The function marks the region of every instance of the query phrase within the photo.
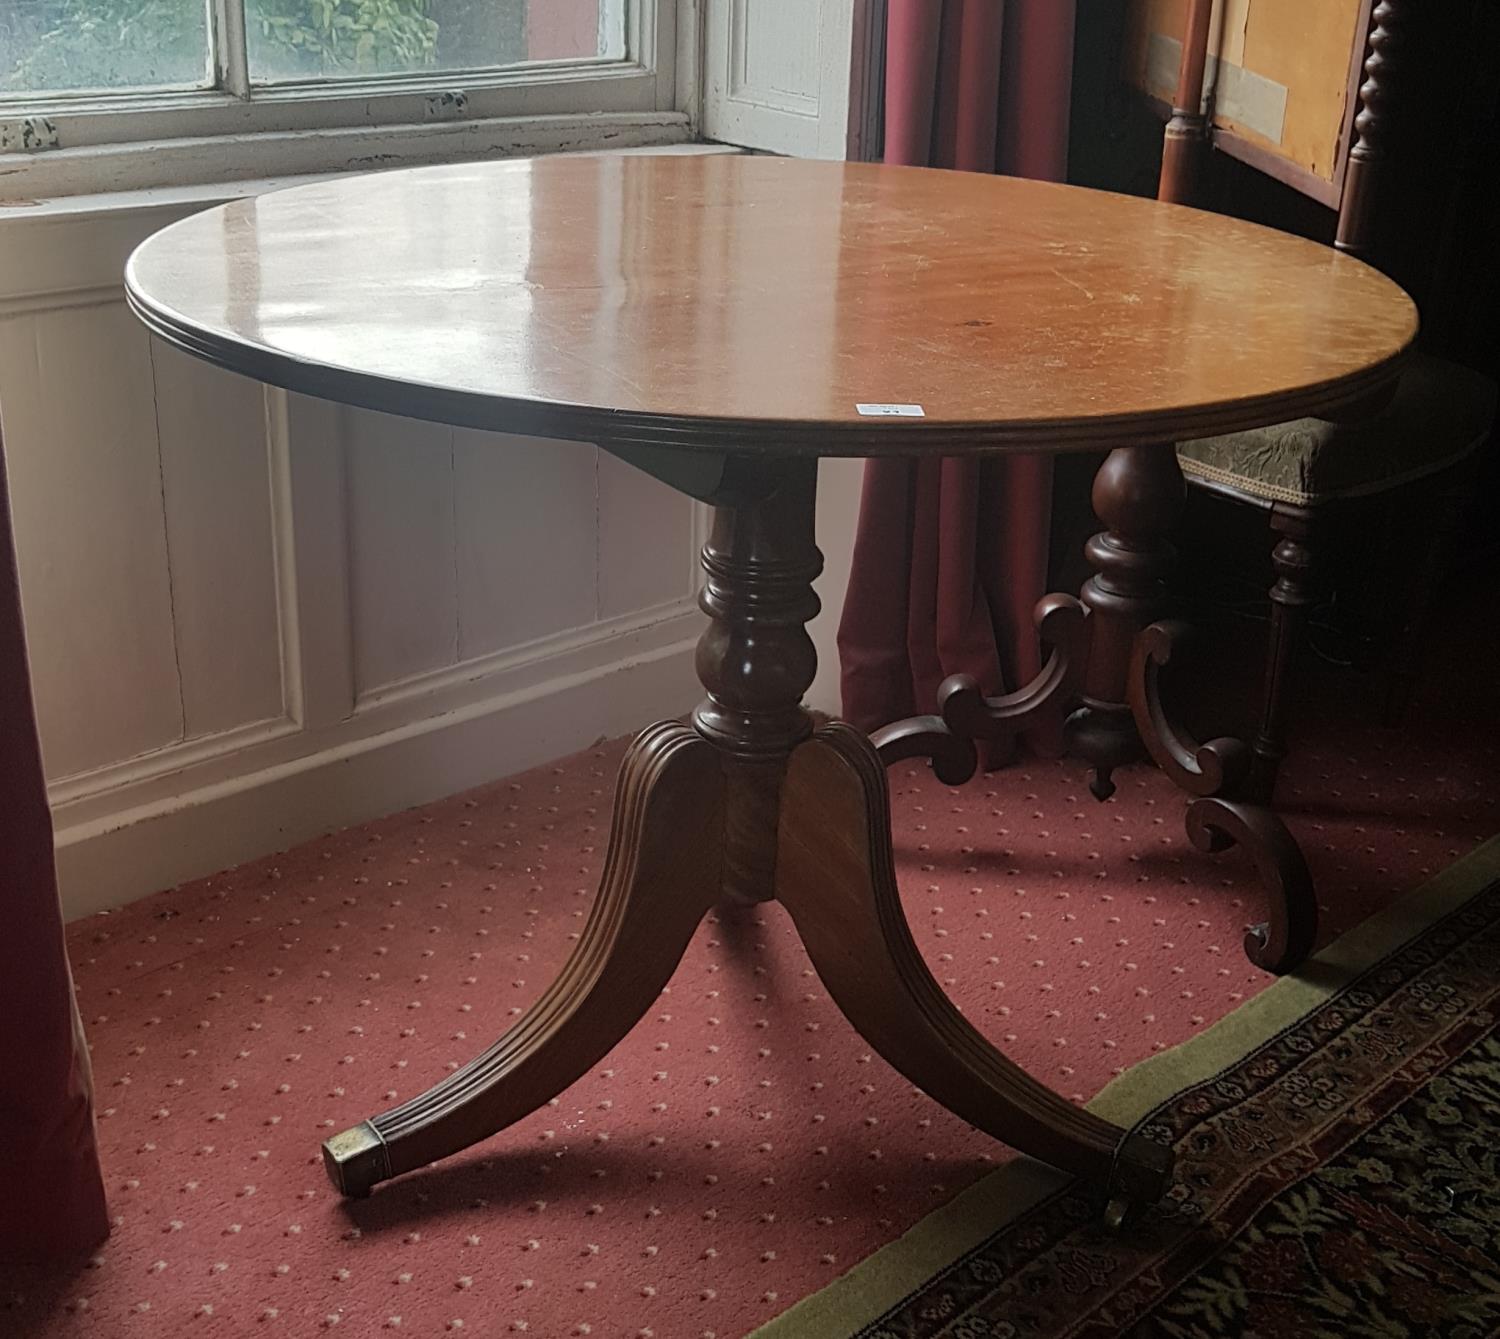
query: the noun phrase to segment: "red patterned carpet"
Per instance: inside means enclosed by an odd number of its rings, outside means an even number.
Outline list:
[[[9,1336],[416,1334],[654,1336],[665,1339],[738,1336],[830,1280],[1008,1154],[924,1098],[868,1052],[825,997],[779,908],[713,919],[702,928],[669,990],[627,1042],[557,1103],[470,1153],[346,1206],[323,1180],[319,1140],[439,1077],[486,1044],[552,978],[583,921],[602,860],[617,745],[297,849],[75,925],[70,938],[95,1069],[115,1234],[94,1259],[63,1275],[0,1275],[0,1333]],[[1179,798],[1155,772],[1130,769],[1114,802],[1096,805],[1074,763],[1031,763],[947,791],[914,766],[894,777],[900,874],[914,932],[936,973],[987,1035],[1061,1091],[1082,1101],[1128,1064],[1192,1035],[1268,983],[1240,954],[1241,927],[1258,917],[1256,884],[1237,856],[1209,860],[1185,846]],[[1492,625],[1438,655],[1440,679],[1399,736],[1370,726],[1374,682],[1327,670],[1315,674],[1313,723],[1284,795],[1321,887],[1325,941],[1500,829],[1500,729],[1484,695],[1495,661]]]

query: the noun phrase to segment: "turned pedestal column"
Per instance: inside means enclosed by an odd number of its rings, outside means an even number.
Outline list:
[[[1088,541],[1085,552],[1096,572],[1082,588],[1081,600],[1089,612],[1088,654],[1082,681],[1081,706],[1069,717],[1066,729],[1070,749],[1093,765],[1089,788],[1101,801],[1114,793],[1113,769],[1143,757],[1145,750],[1129,704],[1128,681],[1135,637],[1147,626],[1170,611],[1170,580],[1177,560],[1171,537],[1185,503],[1186,486],[1171,443],[1119,448],[1110,453],[1096,475],[1091,496],[1095,513],[1106,528]]]

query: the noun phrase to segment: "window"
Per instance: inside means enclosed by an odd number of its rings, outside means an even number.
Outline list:
[[[210,81],[211,30],[207,8],[190,0],[12,0],[8,14],[0,15],[0,93],[15,95],[139,88],[205,87]]]
[[[0,93],[14,96],[229,88],[503,69],[540,61],[617,61],[625,58],[625,5],[607,0],[223,0],[215,7],[206,0],[8,0],[0,17]]]
[[[680,0],[0,0],[0,197],[27,198],[337,170],[345,168],[559,149],[675,143],[689,138],[688,94],[679,94],[675,64]],[[691,9],[683,2],[681,20],[691,33]]]

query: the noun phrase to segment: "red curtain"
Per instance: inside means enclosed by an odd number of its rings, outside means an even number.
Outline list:
[[[851,575],[838,635],[844,716],[867,731],[914,713],[933,711],[936,689],[947,675],[964,671],[990,695],[1018,687],[1039,670],[1039,650],[1030,609],[1046,591],[1052,484],[1051,458],[1039,455],[984,460],[867,461]],[[885,161],[1062,180],[1066,173],[1075,0],[889,0],[886,39]]]
[[[3,458],[0,452],[0,1177],[0,1261],[56,1260],[97,1245],[108,1234],[108,1222],[94,1132],[90,1074],[65,949],[53,854],[53,838],[29,679]]]

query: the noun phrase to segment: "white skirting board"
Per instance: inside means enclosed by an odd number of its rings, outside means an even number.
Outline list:
[[[527,682],[513,687],[503,675],[485,696],[444,709],[439,688],[401,723],[250,770],[241,770],[252,750],[238,751],[228,777],[174,786],[170,773],[55,808],[57,857],[64,912],[70,920],[297,844],[323,833],[429,802],[586,748],[600,739],[631,733],[654,720],[685,714],[699,695],[691,663],[698,619],[682,613],[642,635],[614,637],[616,655],[576,670],[579,647],[528,663]],[[273,755],[280,743],[307,747],[294,730],[272,731],[262,748]],[[127,809],[129,790],[163,790],[167,793]],[[99,816],[70,822],[70,811],[104,810]]]

